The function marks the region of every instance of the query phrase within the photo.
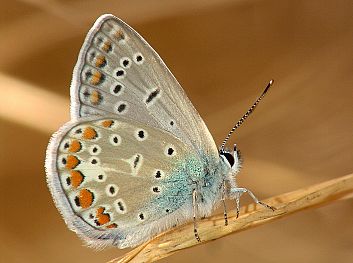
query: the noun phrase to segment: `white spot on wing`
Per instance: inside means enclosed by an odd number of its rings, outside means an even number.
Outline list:
[[[117,146],[121,144],[122,140],[120,135],[116,134],[112,134],[109,139],[109,141],[113,146]]]
[[[139,141],[143,141],[147,139],[148,135],[147,131],[143,129],[136,129],[134,134],[135,138]]]
[[[123,101],[119,101],[114,107],[114,109],[116,113],[122,115],[120,114],[124,114],[128,111],[129,105],[127,102]]]
[[[118,199],[114,202],[115,209],[117,212],[117,213],[121,214],[125,214],[127,211],[127,207],[124,201],[122,201],[124,200],[120,198]]]
[[[142,65],[144,63],[144,59],[145,60],[143,55],[139,52],[137,53],[135,53],[133,57],[134,62],[138,65]]]
[[[121,79],[125,78],[126,75],[126,71],[121,67],[119,67],[115,69],[114,74],[115,78],[117,79]]]
[[[84,130],[86,126],[82,125],[78,125],[80,126],[77,126],[70,131],[69,134],[70,137],[79,138],[81,138]]]
[[[112,197],[116,196],[119,190],[119,187],[117,185],[113,184],[110,184],[106,186],[105,191],[107,195],[107,196]]]
[[[68,139],[66,139],[62,141],[59,148],[60,150],[61,151],[67,153],[70,146],[71,141]]]
[[[118,82],[114,83],[110,88],[110,93],[115,96],[119,96],[122,95],[125,89],[125,87],[122,83]]]
[[[120,60],[120,66],[124,68],[130,68],[132,63],[130,58],[126,57],[122,57]]]
[[[61,169],[65,168],[67,160],[67,156],[66,154],[62,154],[58,156],[57,159],[57,164],[59,169]]]
[[[100,182],[104,182],[106,179],[106,175],[103,173],[98,173],[96,176],[96,180]]]
[[[91,164],[90,162],[86,162],[81,164],[80,165],[80,169],[79,169],[85,177],[84,182],[86,183],[92,181],[100,182],[104,182],[106,180],[107,176],[105,172],[101,166],[100,167],[98,162],[98,164]],[[99,179],[98,177],[99,175],[103,175],[103,179]]]
[[[170,144],[169,144],[165,147],[164,152],[164,154],[168,157],[173,157],[177,154],[176,147],[174,145]]]
[[[141,212],[140,212],[137,217],[139,221],[144,221],[146,218],[146,214]]]
[[[142,165],[143,161],[143,155],[139,153],[135,153],[131,158],[127,159],[124,159],[122,160],[130,164],[131,170],[131,172],[132,176],[136,176],[138,173],[138,172]]]
[[[99,145],[95,144],[96,145],[92,145],[89,149],[89,153],[92,155],[99,155],[101,152],[101,147]]]
[[[153,174],[153,175],[156,179],[160,179],[164,178],[165,175],[163,170],[159,169],[156,169]]]
[[[99,158],[94,156],[95,157],[92,157],[88,159],[88,163],[89,163],[95,166],[99,166],[100,164],[100,159]]]
[[[60,177],[61,183],[61,184],[65,190],[69,190],[71,187],[71,182],[70,185],[67,183],[67,179],[71,180],[70,179],[70,174],[66,173],[62,174],[60,174],[59,179]]]

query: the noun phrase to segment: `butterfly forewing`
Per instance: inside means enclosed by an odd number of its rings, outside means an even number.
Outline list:
[[[55,158],[55,164],[47,163],[49,182],[55,200],[69,225],[81,235],[87,227],[103,232],[116,231],[125,232],[135,226],[143,224],[147,225],[175,211],[184,204],[186,195],[188,197],[192,190],[188,190],[185,178],[181,179],[177,176],[185,168],[185,160],[191,158],[201,165],[193,167],[199,170],[203,168],[194,150],[169,133],[129,119],[110,117],[83,118],[80,122],[71,123],[54,136],[48,149],[48,153]],[[178,193],[182,186],[185,193]],[[78,224],[74,222],[75,218],[82,222]],[[176,183],[177,187],[173,187]]]
[[[82,116],[114,114],[145,123],[150,126],[162,129],[171,133],[184,142],[197,149],[202,149],[211,155],[218,156],[215,144],[206,126],[178,83],[158,55],[139,34],[119,19],[111,15],[105,15],[99,18],[89,33],[83,46],[76,66],[71,88],[72,102],[72,117],[77,118]]]

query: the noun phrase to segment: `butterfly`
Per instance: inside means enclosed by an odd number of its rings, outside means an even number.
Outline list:
[[[58,130],[52,137],[47,148],[45,165],[48,185],[54,201],[69,228],[78,234],[88,245],[98,248],[109,246],[115,246],[120,248],[133,247],[150,239],[157,234],[174,226],[193,220],[195,238],[201,242],[197,229],[197,219],[207,216],[220,204],[224,206],[225,224],[228,223],[225,198],[236,200],[237,213],[239,216],[240,196],[247,192],[256,202],[269,208],[273,208],[259,201],[250,190],[236,186],[236,177],[241,165],[239,152],[235,145],[232,151],[225,149],[226,142],[235,129],[239,127],[255,108],[273,82],[271,81],[262,94],[248,111],[236,124],[218,149],[204,122],[177,81],[159,56],[139,34],[117,17],[109,14],[100,17],[90,30],[81,49],[74,71],[71,86],[71,120]]]

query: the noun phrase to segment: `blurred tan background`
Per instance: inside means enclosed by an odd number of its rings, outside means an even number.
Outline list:
[[[48,1],[24,0],[20,1],[1,1],[0,37],[0,168],[0,257],[2,262],[104,262],[128,251],[113,248],[97,252],[83,246],[75,234],[69,231],[55,208],[45,182],[44,163],[45,150],[51,134],[69,119],[69,88],[72,71],[85,35],[97,17],[104,13],[112,13],[123,19],[143,35],[162,57],[180,82],[205,121],[218,144],[260,93],[270,78],[275,78],[275,86],[256,111],[232,138],[231,143],[236,142],[244,157],[244,167],[238,178],[240,185],[251,188],[261,199],[348,174],[353,172],[353,6],[352,0],[340,1],[308,0],[298,1],[212,0],[144,1],[54,0]],[[301,212],[284,219],[175,254],[162,262],[289,262],[353,262],[353,203],[351,198],[316,209]],[[251,201],[244,197],[243,203]]]

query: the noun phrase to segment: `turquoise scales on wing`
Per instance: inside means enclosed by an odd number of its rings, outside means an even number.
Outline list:
[[[219,178],[209,173],[205,168],[205,161],[206,155],[200,156],[169,133],[158,129],[152,129],[144,124],[122,119],[108,119],[102,118],[73,125],[64,136],[59,149],[57,165],[61,184],[65,195],[76,215],[93,227],[99,229],[115,228],[124,230],[142,224],[149,224],[169,214],[178,213],[178,209],[184,205],[191,203],[192,191],[199,188],[201,196],[207,194],[206,200],[216,199],[216,188],[220,185]]]
[[[193,189],[198,191],[200,200],[198,210],[201,216],[206,216],[211,212],[206,208],[213,207],[219,200],[219,195],[222,184],[222,177],[219,176],[219,173],[226,173],[226,167],[221,165],[219,166],[214,166],[212,170],[209,170],[207,164],[211,161],[206,154],[198,158],[192,155],[187,156],[177,164],[169,177],[163,179],[163,194],[156,197],[151,203],[151,205],[157,208],[158,213],[162,214],[175,212],[181,207],[186,204],[191,204]]]

